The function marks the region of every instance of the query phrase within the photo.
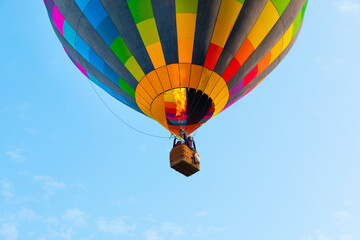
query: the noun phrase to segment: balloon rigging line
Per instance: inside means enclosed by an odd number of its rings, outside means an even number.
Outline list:
[[[135,131],[144,135],[145,135],[156,138],[165,139],[172,138],[172,134],[170,137],[167,137],[159,136],[144,132],[132,126],[125,121],[116,114],[107,104],[103,99],[95,88],[90,80],[89,81],[89,82],[92,88],[98,97],[101,101],[114,116],[118,119],[124,124],[128,127]]]

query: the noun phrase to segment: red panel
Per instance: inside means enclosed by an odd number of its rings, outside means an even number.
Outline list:
[[[214,70],[215,67],[218,61],[223,50],[221,47],[212,43],[211,42],[207,53],[206,61],[205,59],[204,67],[208,68],[210,70]]]
[[[228,66],[222,76],[224,80],[228,83],[230,80],[240,68],[241,66],[239,62],[238,62],[236,58],[233,58],[233,59]]]
[[[177,112],[176,109],[177,108],[169,108],[165,107],[165,113],[169,114],[167,113],[175,114]]]
[[[244,87],[256,77],[258,72],[258,65],[256,65],[248,74],[244,79]]]

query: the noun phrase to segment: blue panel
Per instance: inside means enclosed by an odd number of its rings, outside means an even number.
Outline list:
[[[63,30],[64,36],[67,41],[74,47],[75,47],[75,42],[77,33],[74,30],[69,24],[66,20],[64,21]]]
[[[128,106],[141,113],[143,113],[142,112],[137,105],[135,105],[127,100],[125,98],[118,94],[110,88],[98,80],[93,76],[89,73],[88,72],[89,79],[93,82],[98,86],[118,100],[122,102]]]
[[[115,27],[112,21],[108,15],[99,25],[97,29],[97,31],[99,34],[107,44],[109,47],[114,42],[119,35],[120,35],[118,31]]]
[[[103,67],[103,71],[102,71],[104,74],[106,76],[116,84],[118,85],[119,83],[118,84],[119,78],[120,78],[118,74],[117,74],[106,64],[104,64]]]
[[[82,39],[78,34],[76,37],[76,45],[75,49],[86,59],[89,59],[89,53],[90,49],[89,47]]]
[[[92,0],[85,9],[84,14],[89,21],[94,27],[96,29],[98,26],[108,15],[103,6],[100,0]]]
[[[102,70],[105,63],[104,62],[92,49],[90,49],[89,54],[89,58],[88,60],[96,69],[101,70]]]
[[[75,0],[75,1],[81,10],[84,11],[84,10],[89,2],[91,0]]]

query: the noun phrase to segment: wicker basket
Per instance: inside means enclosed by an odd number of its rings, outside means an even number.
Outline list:
[[[194,157],[195,151],[191,150],[189,147],[184,144],[183,144],[176,146],[171,150],[170,155],[170,166],[177,171],[188,177],[192,175],[200,170],[200,164],[195,164],[194,161]]]

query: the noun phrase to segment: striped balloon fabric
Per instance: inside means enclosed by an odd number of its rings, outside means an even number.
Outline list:
[[[290,50],[299,34],[308,0],[44,0],[52,25],[68,56],[84,75],[119,101],[157,121],[174,134],[178,136],[180,128],[191,133],[207,121],[243,97],[255,87],[274,69]]]

